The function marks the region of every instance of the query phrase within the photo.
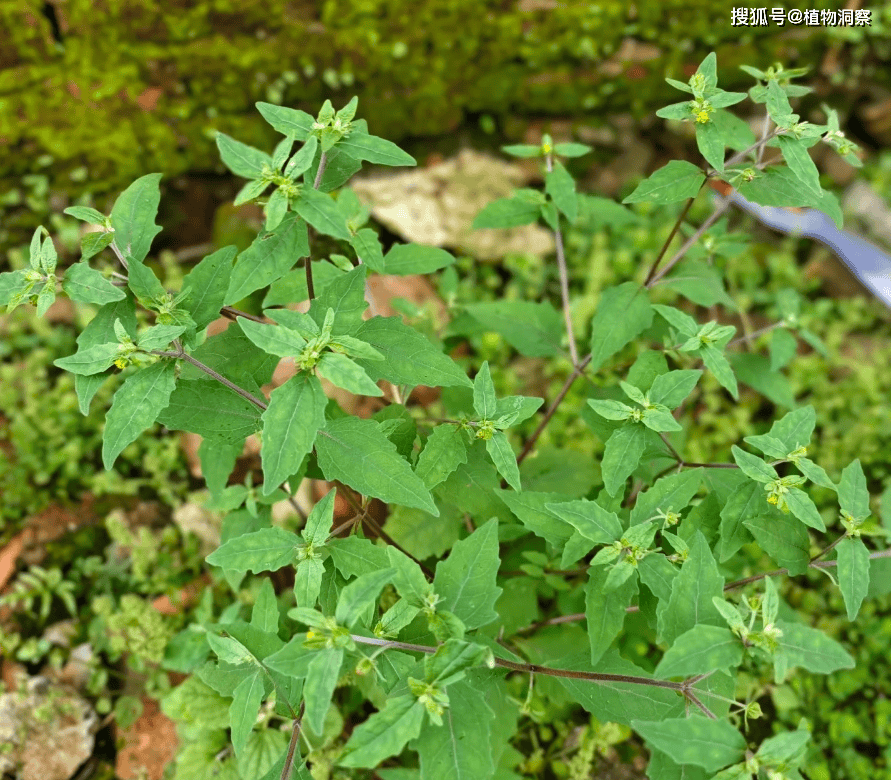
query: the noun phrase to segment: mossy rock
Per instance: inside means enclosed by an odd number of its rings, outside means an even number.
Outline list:
[[[360,96],[360,111],[374,133],[396,141],[451,132],[468,118],[485,113],[496,120],[519,110],[534,115],[598,117],[625,110],[642,117],[673,98],[663,76],[688,74],[711,48],[718,50],[721,75],[730,89],[751,82],[736,66],[745,62],[765,66],[778,59],[793,65],[818,63],[830,34],[820,28],[731,27],[729,6],[702,1],[631,5],[613,0],[600,4],[523,0],[517,5],[489,0],[365,0],[313,3],[302,0],[218,0],[161,7],[147,0],[77,0],[43,3],[32,0],[0,0],[0,144],[5,152],[0,168],[0,188],[6,189],[32,168],[35,157],[51,155],[51,190],[81,195],[87,185],[96,195],[120,190],[139,175],[158,170],[169,176],[191,170],[222,170],[212,138],[217,130],[268,149],[276,137],[254,108],[255,101],[279,102],[315,113],[326,97],[343,103],[354,93]],[[816,9],[832,5],[823,1],[810,4]]]

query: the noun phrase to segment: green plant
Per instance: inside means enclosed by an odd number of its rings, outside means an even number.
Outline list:
[[[355,120],[356,98],[336,112],[327,100],[317,116],[260,102],[260,114],[285,137],[271,155],[221,134],[216,139],[225,165],[247,181],[235,203],[263,198],[265,228],[247,251],[223,248],[202,259],[173,294],[145,262],[158,228],[159,174],[141,177],[119,197],[109,216],[83,206],[65,211],[100,228],[84,238],[84,260],[67,269],[61,283],[70,298],[102,307],[78,339],[79,351],[54,363],[73,374],[82,412],[115,368],[126,373],[106,418],[101,455],[106,469],[152,423],[201,434],[201,468],[223,520],[222,543],[206,560],[238,596],[248,583],[249,621],[238,597],[215,615],[211,605],[167,646],[164,664],[194,674],[165,699],[165,710],[184,725],[175,776],[320,777],[369,776],[364,770],[418,762],[421,778],[488,777],[541,771],[550,727],[518,730],[518,721],[581,704],[596,720],[628,726],[650,746],[649,778],[797,778],[810,736],[805,726],[777,733],[758,722],[767,691],[797,668],[824,674],[854,666],[849,653],[783,600],[774,576],[836,575],[849,620],[856,618],[874,570],[886,573],[887,550],[869,550],[860,537],[884,533],[872,518],[866,476],[858,459],[845,465],[837,482],[806,454],[816,422],[812,406],[795,407],[764,432],[731,444],[732,462],[700,462],[684,457],[691,407],[718,392],[739,399],[741,381],[756,387],[792,360],[797,338],[820,344],[802,322],[798,298],[777,295],[770,360],[729,360],[728,347],[754,338],[714,319],[702,325],[678,299],[727,301],[719,273],[687,253],[727,209],[723,203],[664,264],[668,248],[708,178],[721,178],[761,205],[817,206],[840,221],[838,202],[823,188],[806,148],[821,140],[856,162],[831,110],[826,127],[799,121],[788,100],[806,90],[789,82],[799,71],[746,69],[757,80],[748,97],[768,110],[761,139],[726,109],[747,97],[717,88],[716,57],[710,54],[687,83],[668,81],[692,98],[658,111],[660,117],[693,124],[705,167],[675,160],[642,182],[625,203],[685,204],[644,279],[604,286],[585,333],[590,351],[581,351],[563,240],[565,226],[593,213],[620,224],[628,213],[618,204],[579,194],[564,163],[589,151],[577,143],[506,146],[507,153],[544,161],[545,192],[527,189],[486,206],[474,224],[484,230],[544,221],[554,230],[560,310],[546,301],[490,301],[464,306],[467,321],[452,333],[494,331],[523,356],[550,360],[565,384],[536,420],[543,399],[505,392],[482,359],[472,378],[427,335],[396,317],[363,319],[367,274],[437,273],[456,261],[442,249],[409,244],[383,248],[365,209],[345,184],[363,162],[412,166],[414,159]],[[559,408],[583,376],[589,384],[580,414],[603,446],[588,476],[549,471],[530,457]],[[56,294],[55,248],[38,230],[30,246],[30,268],[0,276],[0,301],[46,310]],[[355,516],[334,527],[335,489],[315,505],[299,534],[271,522],[270,502],[289,497],[305,476],[336,482]],[[266,320],[233,307],[248,296],[280,280],[309,311],[265,306]],[[263,483],[226,486],[245,437],[260,434]],[[327,396],[321,379],[357,395],[382,399],[371,419],[350,414]],[[616,733],[599,729],[585,738],[569,770],[578,777],[589,771],[595,749],[615,743]],[[358,261],[312,259],[312,232],[347,243]],[[118,649],[145,619],[144,605],[134,595],[116,625]],[[402,544],[374,517],[371,498],[393,505],[393,526],[417,537]],[[265,399],[261,391],[281,358],[294,359],[294,375]],[[101,275],[86,261],[108,247],[128,274]],[[444,388],[434,410],[409,402],[419,385]],[[269,579],[248,576],[292,570],[294,589],[277,593]],[[157,628],[139,635],[145,660],[160,659]],[[235,323],[209,339],[205,329],[221,312]],[[819,511],[809,492],[834,494],[832,510]],[[138,327],[136,302],[155,315],[155,325]],[[766,146],[778,148],[788,166],[763,158]],[[564,614],[538,621],[542,600]],[[509,742],[531,740],[526,760]],[[668,275],[677,265],[693,284]],[[624,361],[636,339],[647,346]],[[107,600],[97,610],[111,620]],[[519,456],[511,443],[523,433]]]

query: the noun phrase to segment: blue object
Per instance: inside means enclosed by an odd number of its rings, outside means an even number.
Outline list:
[[[757,205],[733,191],[727,197],[732,203],[756,217],[761,223],[780,232],[795,236],[799,235],[818,240],[828,246],[843,261],[858,280],[891,310],[891,257],[876,245],[847,231],[838,229],[830,217],[815,209],[791,209]]]

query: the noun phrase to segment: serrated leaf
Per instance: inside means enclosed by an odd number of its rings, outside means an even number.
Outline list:
[[[723,172],[724,168],[725,142],[720,129],[717,124],[710,120],[704,123],[697,123],[695,131],[697,146],[700,152],[709,164],[718,172]]]
[[[603,292],[592,322],[590,371],[596,371],[606,361],[629,343],[652,324],[653,311],[644,288],[633,282],[628,282],[609,288]]]
[[[382,267],[378,270],[382,273],[393,275],[428,274],[454,264],[455,260],[454,256],[442,248],[414,243],[407,244],[397,243],[390,250],[383,259]]]
[[[63,209],[63,213],[71,216],[77,219],[94,225],[101,226],[105,225],[106,216],[94,208],[81,206],[74,206]]]
[[[352,536],[344,538],[334,538],[327,542],[326,546],[337,569],[344,577],[353,577],[390,566],[386,548],[377,546],[367,539]]]
[[[207,557],[207,563],[229,571],[248,572],[275,571],[294,562],[297,548],[303,541],[294,534],[277,527],[271,527],[238,536],[227,541]]]
[[[337,143],[337,147],[356,160],[365,160],[372,163],[390,166],[414,166],[418,164],[412,156],[402,150],[395,144],[385,139],[362,132],[355,129]]]
[[[603,457],[601,461],[601,471],[605,489],[609,495],[615,496],[624,484],[626,479],[637,469],[646,446],[645,426],[632,423],[626,423],[614,431],[606,443]]]
[[[500,199],[487,204],[477,215],[472,225],[472,229],[501,229],[521,226],[537,222],[540,213],[541,201],[515,195],[514,197]]]
[[[588,572],[588,580],[585,587],[585,611],[587,630],[591,651],[591,666],[595,667],[621,631],[627,614],[626,608],[630,605],[638,590],[637,577],[632,577],[607,593],[605,585],[611,569],[607,567],[590,566]]]
[[[467,462],[467,450],[463,432],[457,427],[453,425],[438,425],[427,439],[426,444],[419,457],[415,472],[430,490],[443,481],[461,464]]]
[[[748,528],[761,548],[781,567],[787,568],[791,577],[806,573],[810,560],[810,541],[806,528],[793,517],[778,512],[774,515],[762,515],[742,520],[743,524]]]
[[[725,290],[723,280],[718,270],[712,265],[704,261],[693,259],[687,259],[669,276],[664,281],[665,286],[679,292],[689,300],[701,306],[710,306],[720,303],[731,310],[735,310],[736,306]]]
[[[803,140],[787,135],[779,135],[777,140],[785,161],[801,182],[818,198],[823,194],[819,179],[819,172],[808,151],[807,145]]]
[[[110,220],[114,233],[114,242],[127,259],[140,263],[145,259],[154,238],[162,229],[154,223],[160,200],[159,184],[162,174],[156,173],[143,176],[136,180],[118,197],[110,214]]]
[[[560,351],[563,338],[563,322],[561,317],[553,306],[548,303],[527,301],[503,301],[498,301],[465,305],[464,309],[487,329],[498,333],[521,354],[531,357],[551,357],[557,355]]]
[[[686,469],[678,473],[661,477],[646,491],[638,495],[637,499],[631,514],[631,526],[645,522],[657,516],[657,509],[666,512],[671,511],[678,513],[689,505],[690,501],[699,489],[702,479],[702,469]]]
[[[357,395],[374,396],[382,396],[383,392],[368,375],[362,367],[345,355],[333,352],[325,352],[316,367],[317,372],[334,385]]]
[[[325,424],[324,414],[327,400],[319,380],[311,374],[299,373],[271,392],[269,405],[262,415],[263,435],[261,442],[261,458],[264,476],[263,493],[268,495],[296,471],[305,456],[312,448],[318,432]]]
[[[621,202],[625,203],[648,202],[656,204],[668,204],[678,202],[696,196],[705,180],[705,176],[701,169],[691,163],[684,161],[672,160],[638,185],[634,191]]]
[[[165,360],[139,370],[127,377],[116,393],[106,418],[103,434],[102,458],[105,469],[109,470],[122,450],[133,441],[156,420],[157,416],[168,404],[176,383],[174,362]]]
[[[260,429],[260,411],[250,402],[215,380],[181,380],[170,397],[168,406],[157,416],[157,421],[168,429],[188,431],[219,443],[226,442],[241,443],[248,436]]]
[[[92,268],[85,262],[78,262],[66,269],[62,282],[62,289],[73,300],[86,303],[104,304],[122,299],[126,297],[123,290],[115,286],[99,272]]]
[[[741,470],[751,479],[760,483],[767,483],[778,479],[778,475],[775,469],[761,458],[746,452],[735,445],[731,445],[731,450],[734,460]]]
[[[282,325],[269,325],[260,323],[244,318],[237,318],[238,325],[250,341],[265,352],[278,357],[293,357],[300,356],[307,344],[306,340],[298,333]]]
[[[821,674],[829,674],[840,669],[849,669],[855,667],[855,661],[841,645],[821,631],[801,624],[780,620],[776,624],[783,634],[778,638],[779,648],[775,656],[788,669],[798,666],[808,671]]]
[[[855,520],[860,521],[865,520],[870,515],[869,500],[869,494],[864,473],[859,459],[855,459],[843,470],[838,486],[838,499],[842,511],[849,513]]]
[[[622,536],[622,525],[617,515],[605,509],[595,501],[580,500],[557,503],[548,503],[544,505],[548,511],[570,525],[586,538],[598,544],[611,544]]]
[[[364,574],[353,580],[343,588],[339,597],[335,614],[336,621],[340,625],[351,627],[361,618],[367,614],[377,603],[382,588],[391,581],[394,571],[391,567]]]
[[[671,409],[677,408],[689,395],[693,390],[702,374],[701,370],[676,370],[656,376],[650,388],[648,395],[651,403],[664,405]]]
[[[81,349],[72,355],[54,360],[53,365],[77,375],[89,376],[103,372],[111,366],[116,358],[120,357],[119,344],[116,342],[96,345],[85,349]]]
[[[187,309],[195,322],[197,330],[202,330],[219,316],[230,282],[233,267],[232,263],[237,253],[236,246],[227,246],[203,258],[185,277],[182,284],[182,291],[187,293],[181,302],[183,308]]]
[[[433,586],[435,591],[442,599],[442,608],[451,612],[460,619],[468,630],[479,628],[497,619],[498,615],[494,608],[502,589],[496,585],[496,576],[500,563],[498,551],[498,521],[493,517],[465,539],[455,543],[447,559],[437,564]]]
[[[424,706],[411,694],[388,698],[384,707],[355,729],[345,747],[345,752],[338,762],[340,766],[374,768],[382,761],[390,756],[398,754],[409,740],[416,738],[420,733],[424,718]]]
[[[316,444],[319,466],[328,481],[339,480],[362,494],[379,498],[384,501],[422,509],[438,517],[439,512],[427,488],[405,460],[399,456],[395,447],[384,435],[374,421],[348,417],[328,422]]]
[[[664,654],[654,673],[656,677],[663,679],[674,677],[691,677],[698,674],[704,674],[718,670],[722,671],[741,665],[745,649],[740,639],[727,628],[700,624],[677,637],[672,645]]]
[[[342,648],[325,648],[316,652],[315,656],[309,664],[307,675],[303,688],[303,695],[306,706],[305,711],[305,717],[310,728],[316,733],[322,733],[325,717],[331,704],[332,695],[340,675],[344,652]]]
[[[487,360],[480,367],[474,379],[473,402],[474,410],[481,419],[489,420],[494,419],[497,413],[496,405],[497,401],[489,367]]]
[[[521,488],[521,479],[515,456],[506,435],[500,431],[495,431],[491,438],[486,440],[486,449],[497,470],[510,486],[519,492]]]
[[[267,122],[280,133],[287,136],[293,136],[296,140],[304,141],[309,134],[315,121],[312,116],[303,111],[258,101],[255,106]]]
[[[806,525],[819,531],[825,531],[825,525],[820,514],[815,505],[808,495],[803,491],[797,488],[791,487],[782,495],[793,515],[803,522]]]
[[[769,506],[765,499],[765,492],[759,482],[746,481],[738,485],[730,495],[720,513],[721,518],[720,531],[719,557],[722,562],[728,560],[744,544],[750,540],[743,524],[746,520],[752,519],[763,514]]]
[[[217,133],[216,142],[222,161],[233,173],[244,178],[253,179],[261,178],[266,165],[270,170],[274,168],[271,155],[236,140],[222,133]]]
[[[575,222],[578,212],[578,205],[575,188],[575,181],[563,165],[558,161],[554,161],[552,170],[545,175],[545,190],[552,199],[557,208],[566,216],[570,223]]]
[[[304,185],[299,197],[293,204],[294,211],[315,229],[324,234],[347,241],[352,237],[346,226],[346,221],[335,203],[329,195]]]
[[[264,692],[263,680],[261,671],[257,669],[244,678],[235,689],[232,703],[230,707],[231,737],[235,754],[240,755],[255,724]]]
[[[852,621],[856,618],[863,600],[869,591],[870,573],[870,564],[869,551],[859,538],[848,537],[842,540],[836,547],[837,555],[837,571],[839,586],[845,603],[848,619]]]
[[[295,214],[288,214],[272,233],[265,232],[258,236],[247,249],[240,254],[231,273],[228,288],[224,297],[224,304],[229,305],[236,303],[255,291],[279,279],[287,273],[298,259],[309,256],[309,247],[306,223]]]
[[[741,734],[727,721],[708,719],[699,715],[692,715],[687,718],[679,718],[660,721],[633,721],[632,726],[645,740],[669,756],[672,760],[681,765],[692,764],[713,773],[729,764],[737,762],[744,758],[747,745]]]

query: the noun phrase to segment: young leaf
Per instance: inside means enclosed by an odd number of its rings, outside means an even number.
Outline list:
[[[228,571],[247,572],[276,571],[294,561],[298,545],[302,543],[300,538],[294,534],[277,527],[272,527],[241,535],[228,540],[207,557],[207,562]]]
[[[570,223],[575,222],[578,212],[578,204],[575,189],[575,181],[562,164],[558,161],[554,161],[552,170],[545,175],[545,189],[559,210],[566,216]]]
[[[780,620],[776,625],[783,633],[778,639],[779,647],[775,657],[787,669],[799,666],[811,672],[822,674],[829,674],[840,669],[849,669],[855,667],[855,661],[841,645],[821,631],[801,624]]]
[[[529,196],[515,194],[513,197],[500,199],[490,203],[478,213],[472,225],[472,229],[494,228],[498,229],[515,227],[530,224],[537,221],[540,213],[541,201],[540,196],[534,198]]]
[[[705,176],[701,169],[689,162],[673,160],[638,185],[634,191],[621,202],[626,203],[649,202],[656,204],[668,204],[678,202],[696,196],[705,181]]]
[[[497,413],[495,391],[487,360],[481,366],[474,380],[473,400],[474,410],[481,419],[488,420],[494,419]]]
[[[169,398],[175,387],[175,366],[173,361],[163,360],[129,375],[116,393],[106,419],[103,435],[102,459],[106,470],[110,470],[120,452],[154,422],[160,413],[169,403]]]
[[[303,336],[283,325],[270,325],[262,324],[246,318],[238,318],[238,325],[251,342],[267,353],[279,357],[295,357],[301,355],[308,342]]]
[[[582,500],[545,504],[545,508],[550,512],[573,527],[586,538],[598,544],[611,544],[622,536],[622,526],[621,522],[616,514],[605,509],[596,501]]]
[[[333,384],[356,395],[375,396],[382,396],[383,392],[368,375],[361,366],[343,354],[332,352],[325,352],[316,367],[318,373]]]
[[[258,101],[255,105],[265,120],[275,129],[283,135],[292,136],[297,140],[304,141],[309,134],[315,121],[311,115],[303,111]]]
[[[139,263],[133,263],[128,271],[128,286],[140,301],[148,303],[159,303],[165,298],[166,292],[160,281],[149,267]]]
[[[654,673],[656,677],[663,679],[674,677],[689,677],[699,674],[704,674],[718,670],[723,671],[741,665],[745,649],[740,639],[726,628],[702,624],[698,624],[678,637],[663,656]]]
[[[454,613],[469,631],[489,624],[499,616],[494,607],[502,589],[496,585],[496,576],[500,563],[498,552],[498,520],[493,518],[475,530],[470,536],[454,545],[447,559],[437,564],[434,585],[435,592],[442,597],[442,608]]]
[[[839,584],[846,607],[848,619],[853,621],[856,617],[861,605],[869,590],[870,574],[870,564],[869,551],[859,538],[847,537],[841,541],[837,547],[837,571]]]
[[[496,468],[512,488],[519,492],[521,488],[521,483],[519,469],[516,462],[516,457],[505,434],[500,431],[495,431],[490,439],[486,439],[486,449]]]
[[[806,525],[819,531],[825,531],[825,525],[820,514],[815,505],[808,495],[803,491],[791,486],[783,496],[792,514],[800,520]]]
[[[145,259],[154,238],[162,229],[154,223],[160,200],[159,182],[163,174],[157,173],[141,177],[135,181],[118,197],[110,214],[111,225],[114,231],[114,242],[126,259],[140,263]]]
[[[343,588],[339,597],[335,614],[336,621],[340,625],[351,627],[361,618],[365,616],[377,603],[382,588],[391,581],[395,570],[391,568],[387,568],[364,574],[353,580]]]
[[[767,483],[778,479],[778,475],[775,469],[761,458],[746,452],[735,445],[731,445],[731,451],[736,463],[743,472],[751,479],[760,483]]]
[[[63,213],[90,224],[104,227],[106,218],[104,214],[93,208],[81,206],[74,206],[63,209]]]
[[[702,374],[702,371],[685,369],[672,371],[659,375],[654,379],[648,395],[651,403],[664,405],[672,410],[678,407],[693,390]]]
[[[328,481],[339,480],[362,494],[379,498],[384,501],[422,509],[438,517],[439,512],[428,490],[403,458],[399,456],[394,445],[381,433],[377,423],[371,420],[348,417],[329,421],[316,442],[319,466]]]
[[[264,476],[263,494],[268,495],[296,471],[305,456],[312,448],[318,432],[325,424],[325,411],[327,400],[319,380],[310,374],[299,373],[271,392],[269,405],[262,415],[263,433],[261,444],[261,458]]]
[[[120,355],[119,344],[117,342],[96,345],[86,349],[81,349],[72,355],[54,360],[53,365],[75,374],[87,376],[101,373],[108,369]]]
[[[692,715],[687,718],[668,719],[663,721],[633,721],[631,725],[642,737],[677,763],[682,765],[693,764],[713,773],[728,765],[743,760],[747,744],[741,734],[725,720],[711,720],[699,715]]]
[[[359,131],[354,130],[338,142],[337,147],[356,160],[364,160],[376,164],[391,166],[416,166],[417,162],[413,157],[402,150],[395,144],[387,140]]]
[[[822,193],[819,178],[819,172],[808,151],[808,144],[805,140],[786,135],[780,135],[777,139],[784,158],[790,168],[815,197],[821,197]]]
[[[842,472],[838,487],[838,497],[841,510],[851,515],[856,521],[863,521],[870,515],[869,500],[869,495],[864,474],[859,459],[854,459]]]
[[[709,164],[718,172],[724,172],[724,162],[725,144],[723,136],[718,125],[709,119],[709,121],[702,123],[697,122],[695,132],[698,149]]]

